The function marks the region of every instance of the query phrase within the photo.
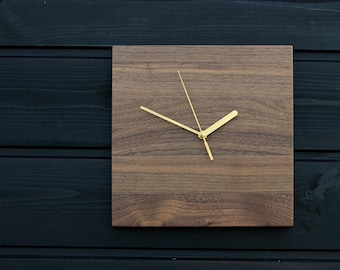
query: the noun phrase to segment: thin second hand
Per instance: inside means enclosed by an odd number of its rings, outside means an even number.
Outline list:
[[[200,124],[196,114],[190,98],[188,94],[188,92],[186,88],[179,70],[177,70],[181,83],[188,101],[191,109],[193,113],[195,120],[198,126],[200,132],[202,136],[203,141],[210,159],[211,160],[213,160],[213,157],[209,146],[207,142],[205,137],[203,136],[203,132]]]
[[[202,132],[202,128],[201,127],[198,119],[193,106],[189,96],[186,88],[181,75],[179,70],[177,70],[181,83],[185,93],[190,106],[194,116],[196,122],[200,131],[201,132]]]

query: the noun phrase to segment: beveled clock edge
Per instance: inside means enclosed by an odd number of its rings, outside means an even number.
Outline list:
[[[200,47],[205,48],[273,48],[288,49],[292,51],[294,49],[293,45],[285,44],[269,45],[271,44],[265,45],[267,44],[257,45],[242,44],[236,45],[230,45],[226,44],[216,45],[206,45],[202,44],[188,45],[184,45],[180,44],[176,45],[171,45],[167,44],[161,45],[157,44],[153,45],[145,45],[138,44],[136,45],[113,45],[111,46],[112,50],[115,48],[148,48],[146,47],[155,48],[165,48],[169,47],[186,48],[192,48],[196,47],[196,48]]]

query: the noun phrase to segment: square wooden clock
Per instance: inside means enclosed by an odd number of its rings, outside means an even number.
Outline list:
[[[293,147],[293,51],[291,46],[114,46],[112,57],[112,226],[121,226],[292,226],[294,218]]]

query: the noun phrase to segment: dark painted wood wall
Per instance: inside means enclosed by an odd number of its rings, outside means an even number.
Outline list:
[[[0,269],[117,269],[277,269],[340,269],[340,38],[340,1],[233,1],[221,0],[199,1],[189,0],[185,1],[35,0],[1,0],[0,5]],[[111,55],[110,46],[118,44],[290,44],[294,46],[295,158],[295,226],[291,228],[183,228],[137,229],[112,228],[110,213]]]

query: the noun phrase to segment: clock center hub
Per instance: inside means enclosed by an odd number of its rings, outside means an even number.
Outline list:
[[[207,138],[207,134],[205,133],[203,132],[205,131],[201,131],[198,136],[198,137],[202,140]]]

